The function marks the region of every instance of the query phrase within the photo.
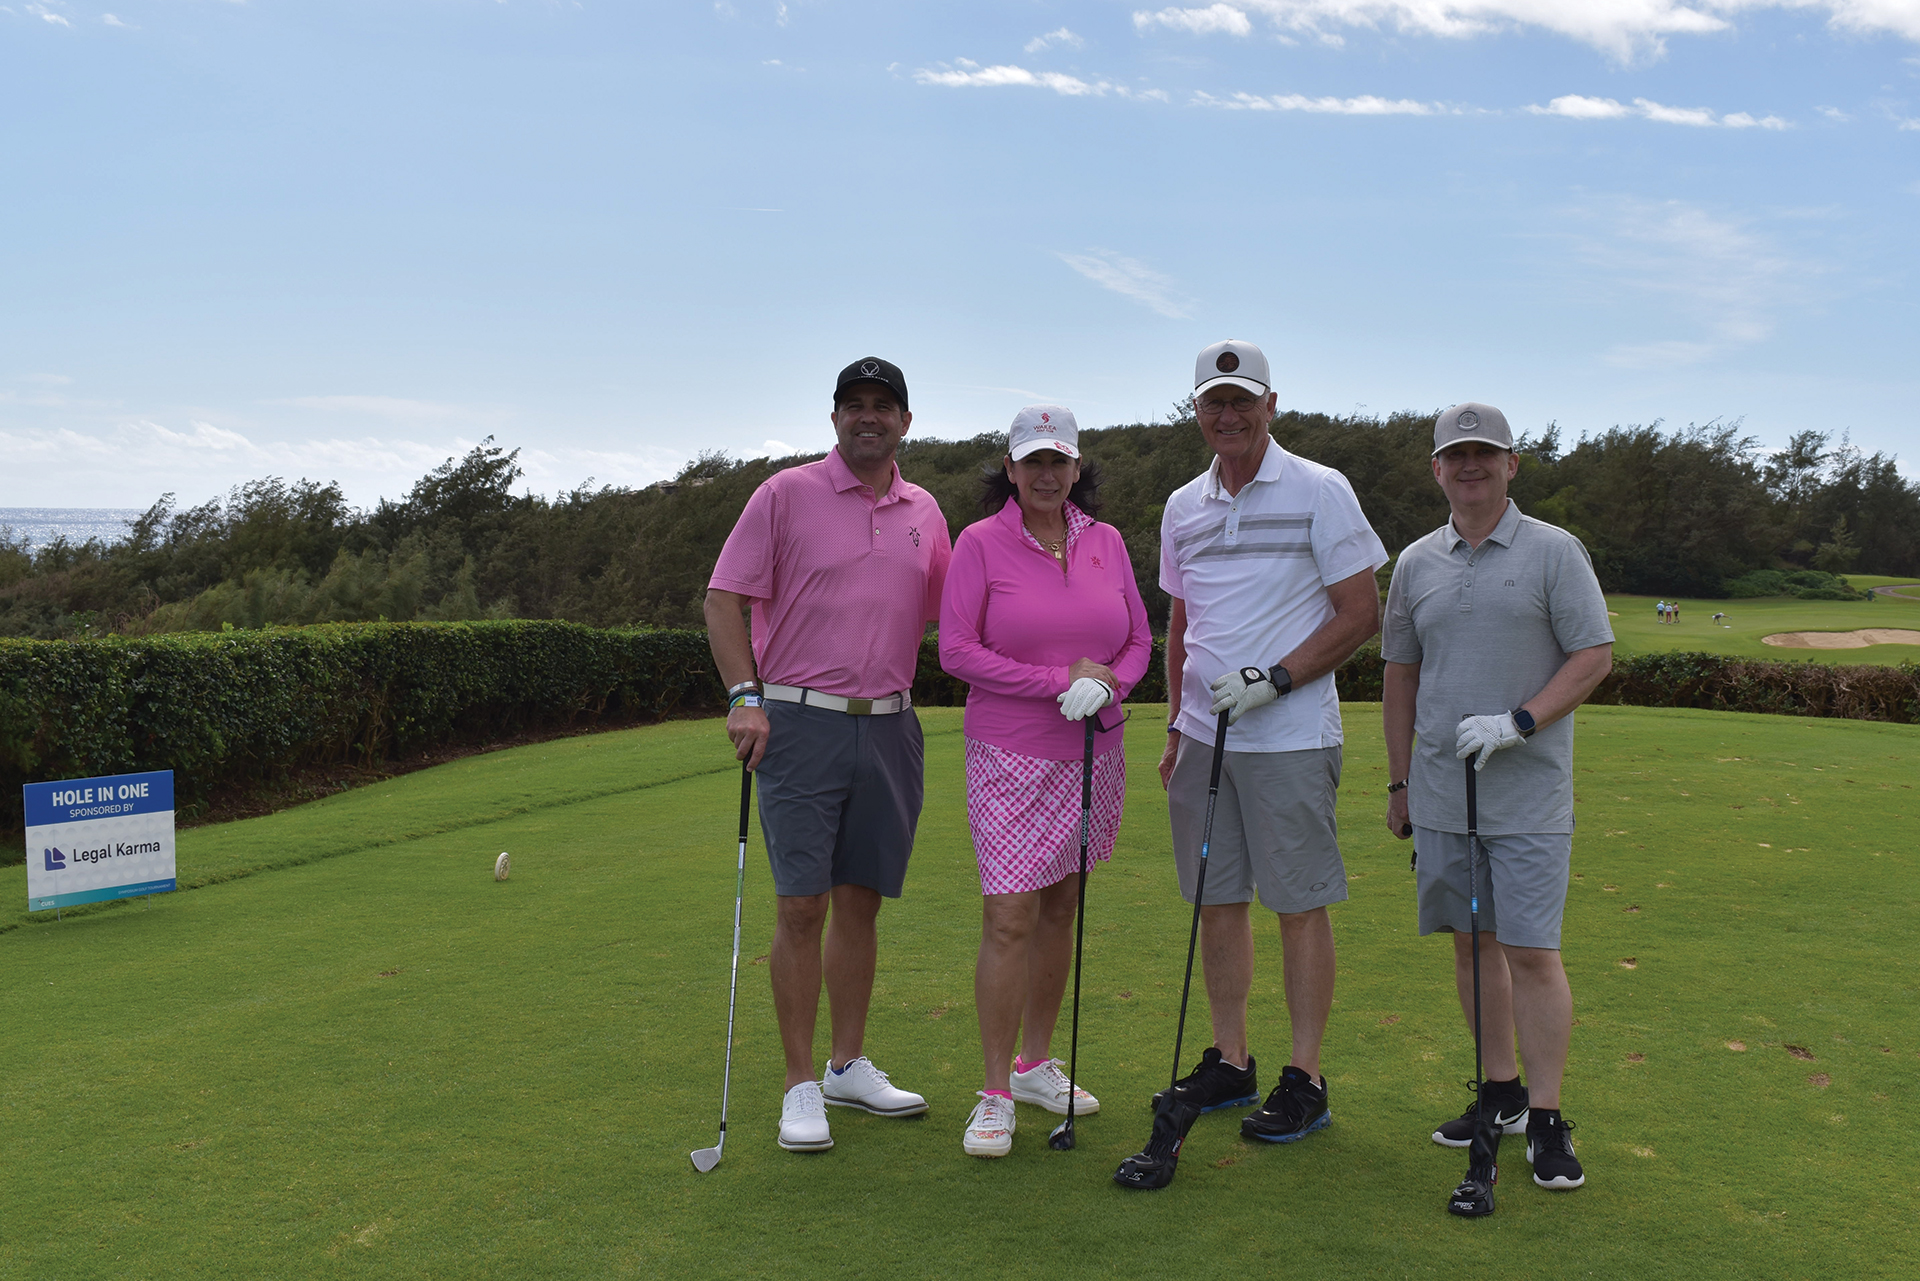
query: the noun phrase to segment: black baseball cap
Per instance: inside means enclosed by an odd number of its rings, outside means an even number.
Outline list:
[[[908,391],[904,376],[896,365],[877,357],[869,356],[853,362],[841,371],[836,382],[834,405],[838,406],[846,389],[851,385],[864,382],[880,383],[895,393],[903,412],[909,410]]]

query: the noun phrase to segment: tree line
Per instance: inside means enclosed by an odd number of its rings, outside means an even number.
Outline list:
[[[559,619],[599,626],[700,627],[702,592],[721,544],[751,493],[771,473],[821,456],[742,460],[704,453],[671,481],[640,489],[583,486],[551,498],[514,491],[518,453],[488,441],[424,475],[403,498],[356,510],[336,484],[263,478],[189,509],[164,495],[117,540],[29,547],[0,530],[0,635],[49,638],[245,628],[333,621],[508,618]],[[1522,465],[1510,492],[1523,511],[1573,531],[1590,550],[1607,591],[1699,597],[1836,589],[1832,574],[1920,574],[1920,487],[1901,478],[1893,458],[1810,429],[1770,454],[1732,422],[1668,430],[1657,424],[1621,427],[1565,445],[1555,427],[1516,442]],[[1428,465],[1434,414],[1346,417],[1285,412],[1271,424],[1286,449],[1342,471],[1390,552],[1442,524],[1448,511]],[[1159,519],[1168,494],[1205,468],[1210,458],[1188,404],[1164,421],[1083,431],[1082,450],[1104,470],[1101,517],[1122,531],[1156,626],[1164,628],[1168,601],[1157,585]],[[1004,452],[1003,433],[953,441],[908,436],[899,453],[902,474],[938,497],[954,535],[979,516],[978,476]]]

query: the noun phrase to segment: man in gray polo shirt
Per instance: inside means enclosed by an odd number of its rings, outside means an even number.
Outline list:
[[[1471,1027],[1473,998],[1463,760],[1474,758],[1483,891],[1480,902],[1484,1087],[1464,1116],[1440,1126],[1432,1138],[1445,1146],[1468,1147],[1479,1106],[1493,1107],[1502,1133],[1525,1132],[1536,1185],[1563,1191],[1585,1183],[1559,1105],[1571,1027],[1571,997],[1559,950],[1571,852],[1573,711],[1610,671],[1612,635],[1602,594],[1585,548],[1573,534],[1521,514],[1506,494],[1519,465],[1505,417],[1492,406],[1470,402],[1447,409],[1436,421],[1432,467],[1452,510],[1449,523],[1405,548],[1394,569],[1383,632],[1384,720],[1390,775],[1387,823],[1395,838],[1415,840],[1420,933],[1453,932],[1457,990]],[[1529,1082],[1522,1086],[1514,1051],[1516,1035]]]

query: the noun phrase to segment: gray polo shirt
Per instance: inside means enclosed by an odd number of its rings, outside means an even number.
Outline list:
[[[1573,651],[1613,642],[1605,602],[1585,548],[1573,534],[1523,515],[1512,501],[1493,532],[1474,549],[1448,524],[1406,547],[1396,564],[1387,601],[1381,653],[1388,662],[1421,665],[1415,721],[1416,743],[1408,793],[1412,822],[1436,831],[1465,832],[1464,763],[1454,757],[1458,723],[1463,716],[1509,712],[1540,692]],[[1571,771],[1574,718],[1571,714],[1489,759],[1478,780],[1478,829],[1482,834],[1569,833],[1573,830]]]

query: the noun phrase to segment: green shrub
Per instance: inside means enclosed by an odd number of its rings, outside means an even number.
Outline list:
[[[190,813],[221,785],[274,778],[303,765],[343,762],[376,764],[458,737],[493,739],[529,729],[594,721],[617,723],[721,705],[723,696],[702,632],[599,630],[565,622],[515,622],[335,624],[301,628],[72,641],[0,640],[0,827],[17,828],[22,820],[20,785],[29,781],[172,768],[181,809]]]

